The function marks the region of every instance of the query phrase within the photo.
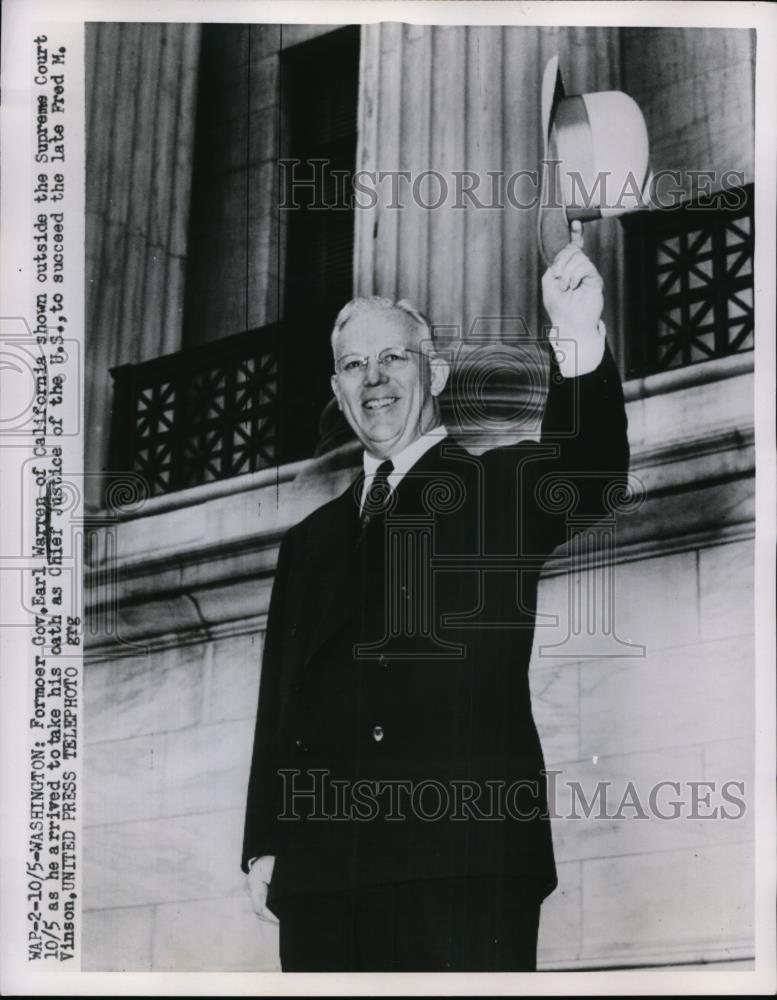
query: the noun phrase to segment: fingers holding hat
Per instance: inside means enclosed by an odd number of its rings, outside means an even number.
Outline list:
[[[550,270],[554,277],[560,278],[570,259],[575,255],[582,252],[574,243],[569,242],[556,254],[550,266]]]
[[[574,242],[578,238],[582,241],[582,234],[572,229],[572,240],[556,256],[551,266],[550,271],[563,290],[574,289],[584,282],[591,284],[602,284],[601,276],[591,260],[582,249],[580,243]]]
[[[570,232],[570,239],[571,243],[583,250],[584,245],[583,228],[582,222],[578,219],[571,221]]]
[[[601,277],[593,262],[582,251],[578,252],[570,257],[564,267],[560,276],[562,285],[567,288],[575,289],[584,283],[588,285],[603,284]]]

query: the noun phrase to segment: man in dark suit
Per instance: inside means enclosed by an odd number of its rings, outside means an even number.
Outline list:
[[[259,916],[280,921],[280,954],[284,971],[506,971],[535,969],[540,904],[556,885],[542,751],[532,716],[528,680],[539,573],[546,557],[569,536],[569,514],[589,521],[607,511],[607,496],[625,482],[628,452],[623,394],[601,322],[603,281],[582,248],[580,223],[543,278],[543,301],[560,340],[550,359],[550,379],[541,439],[472,456],[445,436],[437,403],[449,375],[447,362],[431,348],[429,324],[410,305],[377,298],[352,301],[340,312],[332,335],[336,402],[364,446],[364,471],[353,486],[291,529],[283,539],[269,612],[246,818],[243,863]]]

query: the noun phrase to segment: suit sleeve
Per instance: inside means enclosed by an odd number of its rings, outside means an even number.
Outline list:
[[[291,531],[286,533],[280,547],[277,568],[270,601],[261,669],[261,677],[252,757],[248,788],[241,868],[247,873],[251,858],[276,854],[277,818],[281,810],[278,752],[281,688],[284,607],[286,600],[292,545]]]
[[[563,376],[551,354],[550,382],[539,448],[547,457],[535,464],[532,487],[546,551],[550,551],[573,535],[575,523],[589,523],[611,512],[614,498],[626,487],[629,459],[626,412],[621,380],[608,345],[598,366],[589,373],[569,378]]]

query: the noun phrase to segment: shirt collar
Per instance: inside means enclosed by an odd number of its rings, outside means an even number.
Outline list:
[[[446,437],[448,432],[444,424],[439,424],[394,455],[389,456],[394,468],[389,478],[390,487],[395,488],[398,482],[416,463],[427,451]],[[371,478],[385,459],[378,458],[365,451],[363,455],[363,464],[365,479]]]

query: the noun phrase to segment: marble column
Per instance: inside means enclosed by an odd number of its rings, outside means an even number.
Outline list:
[[[541,265],[536,240],[538,186],[530,174],[538,170],[541,153],[540,84],[545,61],[558,52],[570,94],[619,88],[621,32],[612,28],[546,28],[499,26],[417,26],[389,23],[364,26],[362,36],[362,61],[357,170],[409,172],[396,183],[402,208],[390,207],[391,192],[384,182],[377,205],[356,210],[354,277],[355,293],[408,297],[454,340],[470,337],[482,346],[513,344],[523,331],[536,338],[545,324],[540,295]],[[604,277],[608,293],[604,317],[616,356],[621,356],[623,265],[622,233],[617,219],[586,226],[586,246]],[[536,430],[537,406],[522,398],[527,389],[510,385],[507,354],[493,376],[474,375],[487,403],[503,414],[524,411]],[[475,446],[494,445],[489,428],[473,436],[471,427],[463,429]],[[443,179],[417,182],[418,176],[431,171]]]
[[[163,24],[99,23],[86,25],[87,107],[86,208],[86,362],[85,467],[87,471],[87,505],[93,510],[100,506],[104,472],[108,471],[112,392],[109,369],[119,364],[134,363],[178,350],[181,345],[184,286],[200,34],[199,25]]]

